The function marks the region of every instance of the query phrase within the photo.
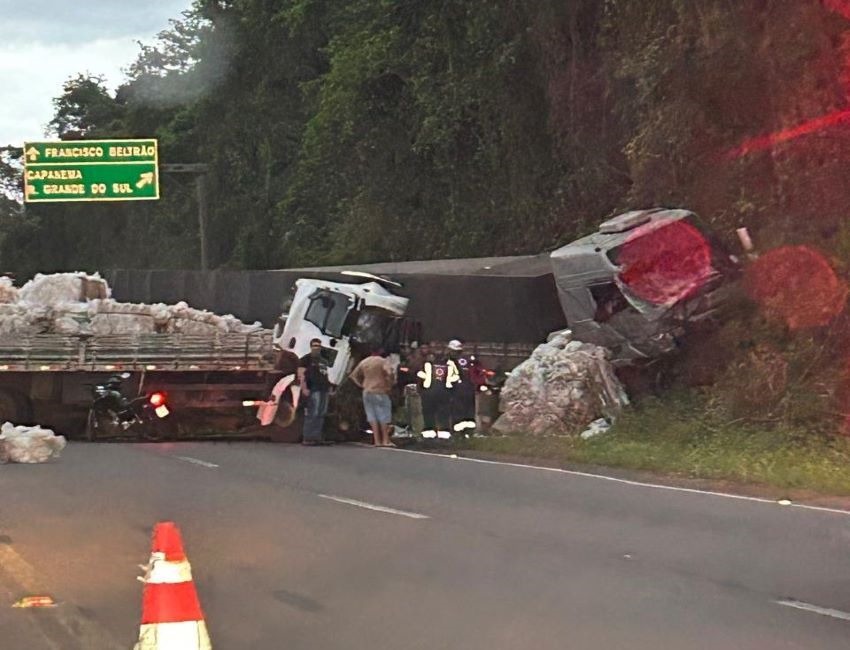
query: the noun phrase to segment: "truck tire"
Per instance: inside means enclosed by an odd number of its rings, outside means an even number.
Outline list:
[[[303,411],[299,409],[293,411],[291,404],[287,404],[288,408],[279,409],[271,426],[271,439],[273,442],[296,443],[301,442],[302,438],[303,422]]]
[[[28,398],[24,395],[16,391],[9,389],[0,389],[0,423],[9,422],[16,425],[31,423],[32,415],[32,406]]]
[[[282,400],[279,404],[273,420],[275,425],[284,428],[291,426],[295,421],[297,414],[296,409],[289,403]]]

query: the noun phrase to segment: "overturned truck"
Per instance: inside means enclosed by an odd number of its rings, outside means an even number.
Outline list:
[[[387,292],[407,299],[406,317],[421,323],[420,340],[462,339],[468,352],[477,353],[488,365],[508,370],[527,358],[536,345],[546,340],[549,333],[569,327],[576,339],[609,348],[615,366],[626,366],[650,362],[677,350],[691,330],[717,318],[738,277],[738,262],[689,210],[659,208],[626,213],[602,223],[596,232],[548,253],[521,256],[440,260],[259,271],[217,271],[115,270],[107,275],[116,294],[125,300],[140,302],[184,300],[213,311],[232,313],[247,321],[256,320],[271,328],[278,324],[282,306],[292,300],[298,279],[308,278],[328,283],[372,283],[375,275],[398,283],[383,283]]]

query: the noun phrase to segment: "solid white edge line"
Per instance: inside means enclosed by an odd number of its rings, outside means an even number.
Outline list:
[[[389,514],[392,514],[418,520],[431,519],[427,515],[399,510],[392,508],[346,498],[331,495],[319,494],[318,497],[344,504]]]
[[[218,468],[219,465],[198,459],[190,457],[180,456],[174,456],[176,459],[193,464],[209,468]]]
[[[792,600],[776,600],[775,603],[779,605],[831,617],[833,618],[850,621],[850,613],[828,608],[825,608],[800,601]]]
[[[508,462],[487,460],[460,456],[397,448],[387,448],[391,451],[435,457],[457,461],[464,461],[482,464],[535,470],[588,478],[645,488],[704,495],[754,502],[777,505],[777,500],[696,489],[648,483],[578,471]],[[795,508],[850,516],[850,511],[819,506],[792,503],[783,507]]]

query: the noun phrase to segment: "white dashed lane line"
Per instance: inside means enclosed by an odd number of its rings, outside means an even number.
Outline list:
[[[379,512],[420,520],[429,519],[430,517],[423,514],[399,510],[383,506],[355,500],[331,495],[319,494],[318,497],[339,503]]]
[[[189,463],[208,468],[218,468],[219,465],[198,459],[190,457],[180,456],[174,456],[173,458]]]
[[[850,613],[839,610],[822,607],[800,601],[787,599],[774,601],[776,604],[787,607],[805,611],[843,620],[850,621]]]

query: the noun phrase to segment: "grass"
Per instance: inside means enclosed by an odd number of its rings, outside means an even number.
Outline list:
[[[515,436],[476,438],[457,443],[458,449],[566,464],[579,463],[653,472],[675,477],[723,480],[794,490],[805,490],[833,496],[850,496],[850,439],[736,422],[717,422],[706,416],[704,406],[686,394],[658,400],[648,400],[626,412],[609,432],[587,441],[578,438]]]

